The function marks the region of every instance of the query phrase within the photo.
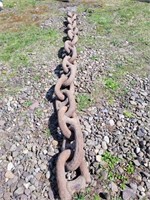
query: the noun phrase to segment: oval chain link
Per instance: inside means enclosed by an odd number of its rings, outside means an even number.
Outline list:
[[[56,83],[55,89],[55,93],[57,98],[56,103],[56,107],[58,114],[58,123],[62,133],[64,137],[64,139],[62,147],[62,151],[59,156],[56,164],[57,180],[58,187],[61,200],[71,200],[74,193],[84,190],[86,186],[86,183],[90,183],[90,176],[86,162],[84,158],[83,141],[83,136],[82,134],[79,120],[76,114],[76,106],[74,93],[75,91],[74,86],[74,82],[77,69],[76,59],[77,55],[76,44],[78,40],[77,15],[70,12],[69,11],[67,19],[68,25],[67,24],[68,33],[67,31],[68,40],[64,43],[64,48],[66,52],[66,56],[63,59],[62,63],[63,73]],[[79,168],[81,175],[74,180],[70,181],[67,181],[66,176],[65,168],[70,171],[73,171]]]

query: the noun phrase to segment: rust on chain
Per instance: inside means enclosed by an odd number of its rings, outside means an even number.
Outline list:
[[[89,171],[84,157],[84,153],[83,146],[84,146],[83,137],[79,120],[76,113],[76,106],[74,92],[75,94],[74,82],[77,69],[76,58],[77,60],[77,53],[76,44],[78,40],[77,15],[69,12],[67,18],[68,25],[67,26],[67,32],[68,40],[65,41],[64,47],[66,54],[62,62],[62,66],[63,72],[61,76],[58,80],[55,87],[56,101],[56,106],[58,117],[58,123],[64,138],[62,146],[62,151],[59,156],[56,164],[57,180],[58,187],[61,200],[71,200],[74,193],[81,191],[85,189],[87,183],[91,182]],[[71,171],[76,171],[78,168],[80,171],[80,175],[73,180],[69,182],[66,178],[66,170]]]

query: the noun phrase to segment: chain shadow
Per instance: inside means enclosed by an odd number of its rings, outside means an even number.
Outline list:
[[[63,135],[60,132],[58,126],[58,122],[56,106],[55,107],[56,98],[54,90],[55,90],[55,85],[52,85],[46,94],[46,98],[53,106],[53,112],[49,118],[48,125],[48,127],[53,138],[55,140],[58,142],[58,150],[55,155],[53,155],[51,159],[48,162],[48,169],[50,172],[50,177],[49,179],[51,188],[49,192],[49,198],[52,200],[57,199],[61,199],[59,198],[57,182],[56,177],[56,164],[59,154],[60,150],[61,152],[61,147],[63,139]],[[55,68],[54,73],[59,79],[63,72],[62,68],[62,64],[60,64]],[[58,58],[62,59],[66,56],[66,52],[64,48],[65,47],[61,47],[58,52],[57,57],[58,55]],[[64,36],[62,39],[63,43],[64,42],[68,39],[68,37]],[[65,28],[67,26],[66,20],[64,23]],[[64,33],[66,33],[66,29],[64,31]]]
[[[52,85],[49,90],[48,90],[46,94],[46,98],[52,106],[53,108],[53,112],[49,118],[48,123],[48,127],[50,131],[52,138],[58,142],[58,147],[61,145],[62,141],[62,136],[58,131],[58,123],[56,107],[55,105],[56,97],[54,93],[55,85]],[[55,199],[59,199],[57,183],[56,176],[56,164],[60,149],[58,149],[58,152],[54,155],[51,158],[48,162],[48,169],[50,172],[50,179],[49,177],[50,187],[51,187],[49,191],[49,199],[53,200]],[[61,65],[58,65],[54,71],[55,74],[59,77],[60,77]],[[61,54],[62,48],[61,48],[58,53],[59,54]]]
[[[48,125],[48,127],[50,131],[52,138],[58,142],[58,152],[53,156],[52,157],[48,162],[48,169],[50,172],[50,177],[49,179],[51,188],[49,193],[49,197],[51,200],[58,199],[59,199],[58,193],[58,189],[56,177],[56,164],[59,153],[61,150],[61,148],[63,137],[58,129],[58,123],[56,106],[55,105],[56,97],[54,93],[55,85],[52,85],[48,91],[47,91],[46,95],[46,99],[52,104],[53,108],[53,112],[49,118]],[[54,71],[58,78],[61,76],[62,70],[62,64],[58,65]],[[64,56],[64,48],[60,48],[60,49],[58,52],[58,56],[59,58],[63,58]]]

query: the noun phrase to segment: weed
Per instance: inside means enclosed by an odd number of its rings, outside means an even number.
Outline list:
[[[111,169],[115,169],[114,168],[116,165],[116,163],[117,165],[120,160],[118,157],[112,155],[110,152],[106,151],[105,152],[102,156],[102,160],[106,162],[107,163],[109,168]]]
[[[101,199],[98,194],[95,194],[94,196],[94,200],[100,200]]]
[[[43,113],[41,109],[36,109],[35,113],[38,118],[41,118],[42,117],[42,113]]]
[[[124,110],[123,115],[124,113],[124,116],[128,118],[132,118],[134,116],[133,113],[127,110]]]
[[[106,88],[109,89],[113,90],[114,91],[118,89],[119,88],[119,84],[115,79],[111,78],[106,78],[104,82]]]
[[[36,75],[33,77],[34,81],[38,82],[39,80],[40,82],[41,76],[37,74],[38,75]]]
[[[29,101],[25,101],[23,104],[23,106],[27,108],[33,104],[32,101],[28,100]]]
[[[90,57],[91,60],[98,61],[99,59],[99,57],[98,56],[94,56],[94,55]]]
[[[6,0],[5,3],[5,7],[8,8],[15,8],[21,10],[23,10],[27,8],[28,7],[35,6],[37,1],[35,0],[23,0],[17,1],[13,0],[9,1],[11,0]]]
[[[83,194],[77,194],[74,198],[74,200],[85,200],[85,198]]]
[[[126,170],[128,174],[133,174],[135,170],[135,168],[132,162],[130,161],[127,165],[125,170]]]
[[[78,107],[79,111],[85,110],[83,109],[87,108],[91,105],[92,101],[91,97],[89,96],[91,95],[85,94],[79,94],[78,93],[77,98]]]
[[[51,133],[49,128],[46,128],[44,131],[45,135],[48,137],[50,137]]]

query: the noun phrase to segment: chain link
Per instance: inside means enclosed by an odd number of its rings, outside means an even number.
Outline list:
[[[84,156],[84,152],[83,147],[84,143],[79,120],[76,113],[76,106],[74,92],[75,92],[74,83],[77,67],[76,61],[77,55],[76,44],[78,40],[77,16],[77,15],[70,12],[69,11],[67,19],[68,24],[67,26],[67,30],[68,41],[67,39],[64,45],[64,48],[66,52],[66,56],[63,59],[62,63],[63,73],[57,82],[55,88],[55,93],[57,98],[56,103],[56,107],[58,115],[58,123],[64,138],[62,146],[62,151],[59,156],[57,162],[56,166],[57,176],[57,182],[60,196],[61,200],[71,200],[74,193],[81,191],[85,189],[87,183],[91,182],[90,176]],[[71,181],[67,181],[65,169],[69,171],[74,171],[80,169],[80,175],[76,179]]]

